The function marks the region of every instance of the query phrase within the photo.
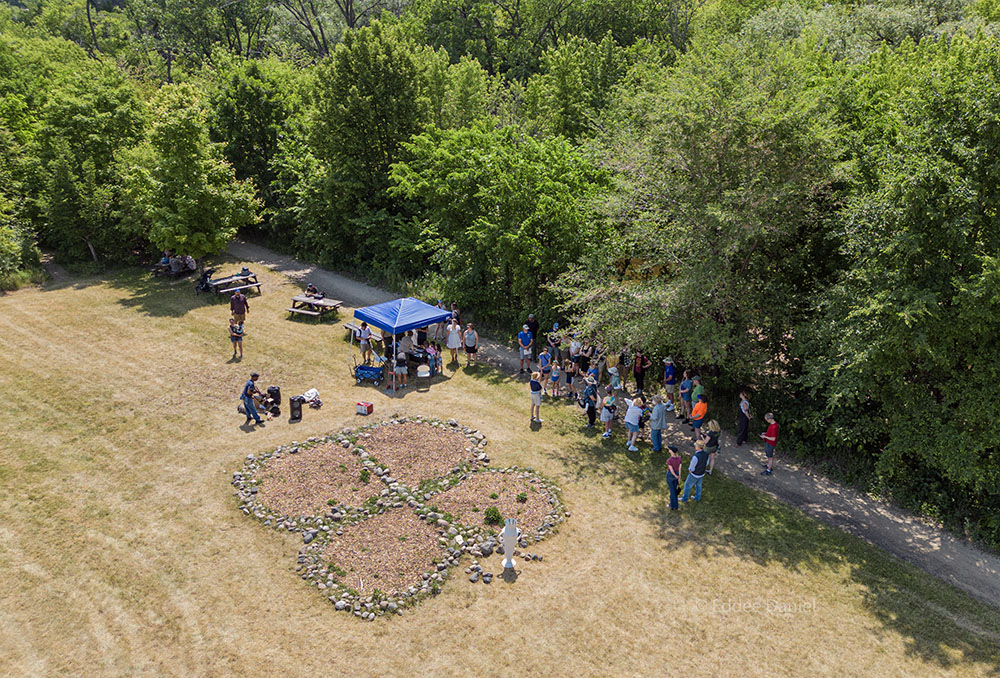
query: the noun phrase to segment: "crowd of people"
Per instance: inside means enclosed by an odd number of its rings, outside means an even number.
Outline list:
[[[668,445],[667,474],[672,510],[693,498],[700,501],[704,476],[713,474],[720,447],[721,425],[709,415],[709,403],[703,378],[686,370],[679,370],[671,357],[664,357],[662,377],[651,375],[654,361],[640,350],[611,351],[576,332],[566,331],[557,323],[543,336],[534,315],[530,315],[517,336],[520,375],[529,372],[530,423],[541,424],[542,397],[575,399],[585,411],[588,428],[594,428],[598,419],[603,426],[602,439],[612,439],[614,424],[620,417],[625,430],[627,452],[637,452],[645,427],[649,427],[649,440],[654,453],[662,453],[668,413],[672,413],[680,423],[689,427],[694,448],[684,481],[679,447]],[[762,475],[772,475],[778,435],[778,425],[773,413],[766,413],[767,430],[763,433],[765,460]],[[738,408],[736,446],[746,445],[752,416],[748,394],[743,391]],[[647,381],[651,377],[658,382],[651,390]],[[629,378],[634,384],[630,395]]]

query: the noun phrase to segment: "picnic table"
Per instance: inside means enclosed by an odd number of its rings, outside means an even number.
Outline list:
[[[343,302],[339,300],[332,299],[324,297],[319,298],[303,294],[292,297],[292,306],[285,310],[293,314],[301,314],[314,317],[322,317],[322,315],[330,311],[335,311],[339,309]]]
[[[257,292],[261,293],[261,284],[259,283],[255,274],[250,273],[248,274],[237,274],[213,280],[206,281],[212,290],[219,294],[222,294],[256,288]]]

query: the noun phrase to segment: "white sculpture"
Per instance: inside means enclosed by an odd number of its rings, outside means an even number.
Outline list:
[[[517,546],[518,532],[516,519],[508,518],[505,521],[505,526],[502,533],[502,538],[505,558],[502,565],[506,569],[513,569],[516,565],[512,554]]]

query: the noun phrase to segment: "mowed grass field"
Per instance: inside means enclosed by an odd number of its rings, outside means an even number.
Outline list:
[[[708,477],[702,504],[668,512],[662,455],[626,453],[620,432],[610,444],[585,431],[576,405],[543,405],[543,429],[529,429],[527,386],[491,369],[446,371],[448,378],[395,397],[353,383],[347,366],[351,353],[340,322],[292,322],[283,311],[296,288],[280,275],[261,272],[265,295],[251,298],[243,363],[230,362],[226,304],[193,295],[193,280],[175,283],[128,273],[0,296],[0,566],[0,676],[476,676],[529,673],[540,676],[980,676],[1000,673],[1000,613],[871,547],[722,477]],[[373,400],[376,420],[398,412],[453,417],[488,434],[493,465],[531,466],[558,481],[572,516],[554,536],[533,548],[545,561],[521,565],[516,583],[473,584],[457,569],[438,596],[400,617],[367,623],[340,612],[294,573],[301,537],[265,528],[238,512],[229,481],[246,454],[369,421],[353,414],[356,400]],[[286,397],[316,386],[325,404],[293,426],[283,417],[258,430],[243,429],[236,396],[251,369],[262,373],[262,385],[279,384]],[[501,568],[496,556],[485,561],[494,572]]]

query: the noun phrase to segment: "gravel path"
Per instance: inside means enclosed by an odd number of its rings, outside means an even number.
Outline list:
[[[742,483],[765,492],[831,525],[869,541],[904,561],[908,562],[953,585],[979,600],[1000,608],[1000,555],[987,552],[935,526],[926,524],[909,512],[877,501],[859,492],[842,486],[820,475],[788,463],[779,456],[774,476],[764,478],[759,475],[760,446],[734,448],[732,436],[722,436],[723,451],[718,470]],[[244,261],[254,262],[285,274],[300,282],[311,280],[331,295],[352,306],[370,305],[394,298],[392,293],[347,278],[256,245],[234,241],[229,248],[230,254]],[[481,338],[481,356],[507,372],[517,372],[518,362],[515,351],[490,339]],[[690,438],[685,429],[671,432],[689,444]]]

